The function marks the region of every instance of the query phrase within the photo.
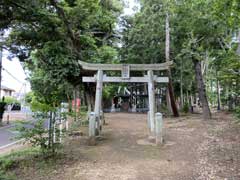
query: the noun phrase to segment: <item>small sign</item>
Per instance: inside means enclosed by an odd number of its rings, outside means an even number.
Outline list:
[[[72,101],[72,107],[74,111],[76,107],[76,112],[79,112],[80,110],[81,103],[81,99],[77,98],[76,101],[76,105],[75,102],[74,98]]]
[[[129,79],[130,77],[130,66],[126,64],[123,64],[122,67],[122,78],[125,79]]]

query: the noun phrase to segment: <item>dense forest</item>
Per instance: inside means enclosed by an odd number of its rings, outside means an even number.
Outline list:
[[[88,90],[95,88],[81,82],[82,73],[78,60],[94,63],[159,63],[171,60],[175,62],[173,66],[167,73],[170,80],[166,96],[170,96],[168,104],[174,116],[179,116],[179,110],[192,105],[194,99],[199,98],[205,119],[211,119],[210,108],[215,107],[219,110],[221,109],[236,110],[239,105],[240,56],[239,5],[238,0],[198,0],[194,1],[186,0],[175,1],[171,0],[142,0],[135,2],[140,6],[139,10],[130,16],[123,16],[124,2],[116,0],[67,0],[63,1],[49,0],[19,0],[15,1],[9,0],[2,0],[0,4],[0,28],[5,35],[0,47],[11,52],[10,56],[19,58],[23,63],[30,76],[31,85],[36,101],[55,107],[62,101],[68,101],[77,96],[84,98],[86,93],[91,98],[95,94]],[[107,87],[105,94],[112,97],[114,87]],[[180,108],[175,103],[179,102]]]

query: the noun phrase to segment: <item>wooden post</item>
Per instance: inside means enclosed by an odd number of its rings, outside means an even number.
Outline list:
[[[157,113],[155,114],[156,126],[156,144],[159,145],[163,143],[163,122],[162,115],[161,113]]]
[[[94,108],[95,115],[97,126],[97,131],[98,129],[97,136],[100,132],[100,114],[101,108],[102,94],[103,76],[103,72],[102,70],[98,70],[97,75],[96,93],[95,98],[95,110]]]
[[[7,124],[9,124],[9,118],[10,118],[8,113],[7,116]]]
[[[154,132],[155,130],[154,126],[155,126],[154,122],[155,110],[155,94],[154,83],[153,72],[154,71],[150,70],[148,72],[149,81],[148,82],[148,88],[149,104],[149,112],[150,128],[150,132],[151,132],[150,136],[154,136]]]

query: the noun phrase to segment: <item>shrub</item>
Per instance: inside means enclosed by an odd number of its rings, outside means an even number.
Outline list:
[[[29,142],[35,147],[39,146],[43,153],[44,152],[47,150],[48,144],[48,137],[46,136],[48,131],[49,130],[45,129],[44,124],[45,120],[41,119],[36,122],[37,123],[22,121],[18,121],[18,123],[16,127],[16,130],[20,132],[19,137],[18,135],[17,139],[25,139],[26,142]]]
[[[0,180],[15,180],[17,179],[15,174],[14,173],[13,169],[18,168],[16,167],[21,166],[20,164],[22,160],[26,159],[28,157],[39,155],[39,149],[37,148],[26,148],[28,149],[12,152],[10,154],[4,155],[0,155]]]
[[[57,113],[55,112],[44,113],[38,112],[38,120],[33,122],[32,121],[28,122],[24,121],[19,121],[15,129],[20,132],[17,138],[18,139],[23,139],[26,141],[24,142],[29,142],[35,147],[40,147],[41,151],[46,154],[49,154],[50,156],[55,154],[56,150],[56,149],[60,147],[60,143],[56,141],[58,141],[60,137],[60,133],[59,129],[56,127]],[[46,122],[48,122],[48,127],[45,126]],[[64,134],[61,134],[62,138]],[[64,133],[64,131],[61,132]]]
[[[240,106],[236,108],[235,112],[235,116],[236,116],[238,121],[240,122]]]
[[[187,103],[185,103],[182,109],[182,110],[184,113],[188,113],[189,111],[189,104]]]
[[[11,104],[20,105],[20,102],[16,99],[12,97],[5,97],[5,100],[4,100],[7,104],[8,105],[13,105]]]
[[[17,179],[13,177],[5,174],[3,171],[0,171],[0,180],[14,180]]]

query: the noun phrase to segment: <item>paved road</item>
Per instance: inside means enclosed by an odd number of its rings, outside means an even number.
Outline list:
[[[13,126],[8,126],[10,127],[4,127],[0,128],[0,148],[4,146],[12,143],[17,141],[17,139],[15,139],[15,138],[17,134],[17,132],[13,130],[12,129]]]
[[[14,130],[15,127],[14,120],[29,120],[34,124],[37,120],[32,118],[30,115],[26,116],[26,113],[16,112],[11,112],[10,114],[9,112],[10,120],[10,126],[0,127],[0,150],[4,148],[9,145],[13,144],[15,142],[19,141],[19,140],[15,138],[15,137],[20,133]],[[46,121],[44,122],[44,126],[47,130],[48,126],[48,121],[46,118]],[[29,124],[24,126],[27,128],[31,128],[34,126]],[[8,114],[5,114],[5,118],[7,115]]]
[[[16,120],[21,120],[32,119],[30,115],[26,116],[26,113],[24,112],[17,111],[13,111],[9,113],[8,112],[4,113],[3,122],[6,122],[7,118],[7,115],[9,115],[10,123],[10,125],[4,127],[0,127],[0,149],[8,145],[18,141],[19,140],[15,138],[18,134],[20,132],[15,131],[14,128],[15,127],[14,122]]]
[[[19,141],[20,140],[16,139],[16,136],[19,135],[19,132],[14,130],[15,126],[14,123],[8,126],[2,127],[0,129],[0,150],[6,147],[6,146],[14,144],[14,143]],[[44,127],[47,128],[48,126],[48,121],[47,119],[44,123]],[[31,128],[34,126],[32,125],[28,124],[24,126],[27,128]],[[37,121],[33,119],[32,120],[33,123]]]

